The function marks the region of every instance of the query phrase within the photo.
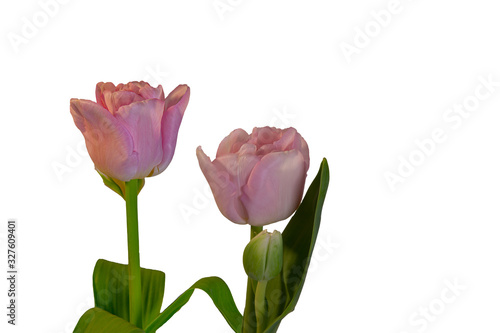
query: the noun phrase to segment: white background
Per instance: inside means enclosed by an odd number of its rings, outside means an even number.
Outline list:
[[[1,253],[5,253],[6,222],[9,217],[18,219],[19,270],[18,327],[6,325],[7,284],[4,277],[0,284],[1,332],[71,333],[78,318],[93,305],[91,275],[97,258],[127,262],[124,200],[103,185],[82,145],[83,139],[69,113],[69,98],[94,99],[95,84],[100,81],[125,82],[144,79],[169,91],[182,82],[191,86],[191,100],[184,117],[173,162],[162,175],[147,179],[139,203],[142,266],[165,271],[167,280],[164,308],[200,277],[217,275],[226,280],[243,312],[246,280],[240,258],[249,237],[249,228],[226,221],[209,195],[195,156],[198,144],[213,158],[220,140],[236,127],[251,131],[255,125],[295,126],[309,143],[312,160],[306,187],[314,178],[323,157],[329,159],[331,179],[313,263],[298,306],[282,323],[280,332],[404,333],[425,332],[498,332],[500,308],[499,229],[500,59],[498,6],[491,0],[458,1],[402,0],[394,5],[389,1],[266,1],[262,0],[148,1],[69,1],[43,6],[50,0],[3,1],[0,10],[2,59],[0,63],[2,104],[1,137]],[[231,332],[207,295],[197,290],[188,304],[159,332]],[[465,102],[472,111],[462,116],[447,110]],[[381,14],[383,26],[372,13],[392,9],[391,18]],[[429,144],[435,130],[441,133],[441,142]],[[391,190],[386,177],[400,176]],[[427,156],[414,141],[427,142]],[[401,159],[411,159],[417,166],[401,166]],[[457,283],[466,290],[450,290],[448,284]],[[268,227],[283,230],[286,221]],[[480,77],[497,83],[483,86]],[[341,50],[348,48],[357,50],[349,56]],[[427,318],[418,312],[430,308]],[[371,37],[358,32],[367,29]]]

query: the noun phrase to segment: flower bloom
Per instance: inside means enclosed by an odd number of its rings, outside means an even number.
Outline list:
[[[190,88],[186,85],[180,85],[176,88],[165,98],[162,86],[154,88],[144,81],[115,85],[109,82],[105,83],[101,82],[96,85],[96,102],[82,99],[70,99],[70,110],[76,125],[84,136],[88,152],[94,163],[97,171],[103,175],[124,182],[133,179],[142,179],[146,177],[154,176],[164,171],[171,161],[174,153],[179,127],[190,97]]]
[[[233,222],[240,224],[249,224],[255,226],[260,226],[286,219],[296,210],[300,203],[304,189],[306,174],[309,167],[309,152],[307,144],[300,134],[293,128],[281,129],[264,127],[254,129],[251,135],[241,129],[236,129],[220,143],[216,156],[212,162],[199,146],[197,156],[202,171],[210,186],[219,209],[224,216]]]

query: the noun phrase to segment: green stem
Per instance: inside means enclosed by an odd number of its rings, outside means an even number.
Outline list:
[[[263,332],[266,327],[267,305],[265,297],[266,293],[267,281],[259,281],[256,288],[255,295],[255,308],[257,324],[257,333]]]
[[[246,299],[243,317],[242,328],[242,333],[255,333],[256,331],[255,310],[255,294],[254,292],[256,288],[257,281],[247,278],[247,288]]]
[[[247,282],[247,286],[246,303],[243,318],[243,322],[242,333],[256,333],[256,327],[257,323],[254,319],[256,315],[255,308],[255,293],[256,289],[257,281],[248,278]],[[263,226],[251,226],[251,239],[257,235],[263,230]]]
[[[129,288],[130,323],[142,329],[142,312],[141,275],[139,246],[138,214],[137,207],[138,185],[139,180],[135,179],[125,183],[125,195],[126,205],[127,227],[128,253],[129,264],[128,262]]]
[[[251,239],[252,239],[261,232],[262,232],[263,228],[262,226],[251,226]]]

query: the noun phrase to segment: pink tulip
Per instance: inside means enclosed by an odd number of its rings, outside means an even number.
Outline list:
[[[309,165],[309,152],[307,144],[300,134],[293,128],[288,128],[283,130],[269,127],[255,128],[250,136],[243,129],[236,129],[220,143],[215,160],[211,161],[201,148],[197,147],[197,156],[202,171],[210,186],[219,209],[226,218],[238,224],[249,224],[255,226],[261,226],[288,218],[299,206],[303,193],[306,175]]]
[[[97,103],[89,100],[77,99],[71,99],[70,110],[76,125],[83,134],[89,154],[93,161],[98,172],[119,181],[126,181],[154,176],[164,171],[171,161],[174,153],[179,127],[190,97],[190,88],[186,85],[180,85],[176,88],[165,98],[161,84],[156,88],[151,87],[148,83],[142,81],[116,85],[109,82],[105,83],[101,82],[96,85],[96,97]]]

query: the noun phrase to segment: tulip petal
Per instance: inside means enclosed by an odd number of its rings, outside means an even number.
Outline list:
[[[143,97],[133,92],[127,91],[118,91],[111,93],[105,92],[105,97],[105,98],[109,99],[110,103],[107,103],[109,111],[114,114],[120,107],[131,104],[135,102],[143,101],[144,99]]]
[[[119,120],[132,136],[134,144],[134,150],[138,155],[138,165],[135,179],[139,179],[147,177],[156,166],[160,163],[163,154],[161,143],[161,122],[164,106],[164,102],[157,99],[151,99],[143,101],[137,102],[120,107],[114,116]]]
[[[160,163],[154,171],[153,175],[159,174],[165,170],[172,160],[175,150],[179,128],[186,108],[188,104],[190,96],[190,88],[186,85],[179,85],[168,95],[165,101],[165,110],[161,122],[161,131],[162,139],[163,157]]]
[[[251,173],[256,164],[260,161],[261,157],[254,154],[256,147],[250,144],[245,144],[242,148],[246,149],[246,154],[230,154],[221,156],[215,159],[212,163],[219,169],[224,169],[229,174],[231,182],[236,185],[237,194],[238,198],[242,193],[242,187],[246,184]]]
[[[210,186],[216,200],[217,206],[223,215],[234,223],[242,224],[246,224],[247,214],[239,198],[239,188],[231,180],[231,176],[221,163],[216,164],[211,162],[209,157],[204,153],[201,147],[198,147],[196,152],[200,167]]]
[[[183,115],[189,101],[190,93],[190,89],[188,85],[182,84],[183,85],[179,85],[171,92],[169,94],[166,98],[165,103],[165,109],[169,109],[169,108],[178,104],[180,104],[179,106],[179,110],[181,113]]]
[[[104,96],[104,92],[108,92],[105,94],[109,95],[109,93],[115,92],[116,88],[114,84],[110,82],[98,82],[96,86],[96,100],[98,104],[109,110]]]
[[[137,84],[140,82],[134,81],[130,82],[125,84],[121,83],[116,87],[116,90],[121,90],[130,91],[138,94],[140,89],[140,86]]]
[[[273,143],[277,151],[282,151],[291,150],[295,148],[294,145],[296,143],[296,139],[300,139],[297,136],[297,132],[295,128],[288,128],[283,130],[281,138]]]
[[[309,151],[308,146],[306,142],[303,138],[297,131],[295,128],[291,127],[284,130],[281,139],[280,139],[274,143],[275,151],[283,151],[296,149],[301,152],[304,157],[304,160],[306,164],[306,171],[309,167]]]
[[[70,104],[70,110],[76,125],[84,135],[88,152],[94,163],[96,168],[99,172],[111,177],[124,181],[129,181],[136,174],[138,160],[137,155],[133,150],[133,141],[130,134],[111,113],[102,106],[89,100],[71,99]]]
[[[254,128],[252,132],[250,142],[254,144],[259,148],[264,145],[268,144],[272,144],[278,140],[282,137],[282,130],[272,127],[267,126],[260,128]]]
[[[222,140],[219,146],[217,151],[216,158],[218,158],[223,155],[234,153],[238,152],[241,146],[247,142],[250,137],[247,132],[241,129],[234,130],[227,136]]]
[[[298,150],[292,150],[283,152],[274,152],[264,156],[261,161],[257,164],[250,175],[247,185],[243,187],[241,200],[249,215],[248,223],[254,226],[259,226],[271,223],[285,219],[291,215],[296,209],[300,203],[302,197],[305,181],[306,173],[304,157]]]
[[[300,140],[295,149],[299,150],[303,156],[305,164],[306,172],[309,168],[310,164],[310,158],[308,145],[306,141],[298,134],[300,136]]]
[[[138,94],[144,98],[145,99],[159,99],[164,100],[165,98],[163,89],[161,85],[158,85],[157,89],[151,86],[146,82],[142,81],[137,83],[140,88],[138,92]]]

